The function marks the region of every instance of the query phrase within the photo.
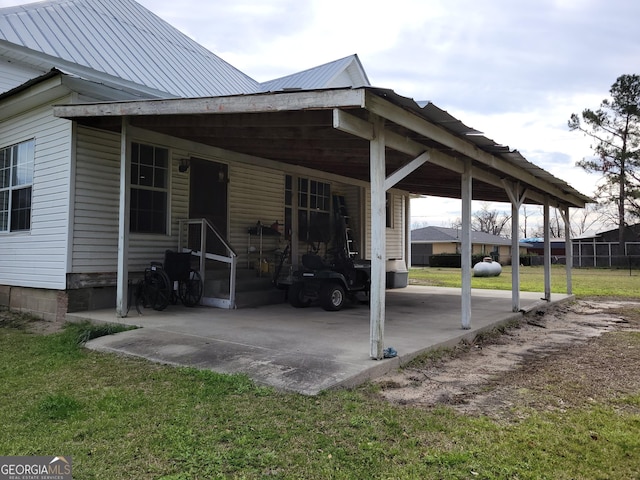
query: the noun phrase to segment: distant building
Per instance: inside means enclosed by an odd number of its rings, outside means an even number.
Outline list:
[[[636,224],[625,227],[625,240],[624,245],[620,248],[617,228],[590,235],[586,235],[572,239],[572,245],[574,261],[574,266],[582,267],[599,266],[607,267],[610,266],[638,266],[640,263],[640,224]]]
[[[411,230],[411,264],[415,266],[429,266],[429,257],[433,255],[448,254],[459,254],[461,247],[461,229],[432,226]],[[502,264],[508,264],[511,260],[511,239],[485,233],[472,231],[471,235],[472,247],[472,254],[491,256]],[[521,253],[526,253],[526,246],[520,246]]]
[[[527,238],[520,240],[520,244],[526,247],[526,252],[527,254],[544,256],[544,238],[540,237],[534,237],[532,238]],[[556,238],[550,239],[551,255],[564,257],[566,254],[566,244],[564,239]]]

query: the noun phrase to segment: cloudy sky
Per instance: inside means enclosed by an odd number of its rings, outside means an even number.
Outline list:
[[[147,8],[258,81],[272,79],[357,53],[373,85],[392,89],[398,93],[419,100],[429,100],[497,142],[519,150],[526,158],[564,180],[585,194],[591,194],[599,177],[587,174],[573,165],[590,154],[589,141],[577,133],[568,131],[567,122],[571,114],[581,112],[585,108],[597,108],[619,75],[640,73],[640,2],[633,0],[444,0],[170,0],[138,0]],[[459,201],[439,202],[436,209],[429,198],[413,204],[414,219],[430,224],[446,226],[459,215]],[[0,7],[20,4],[26,1],[0,0]]]

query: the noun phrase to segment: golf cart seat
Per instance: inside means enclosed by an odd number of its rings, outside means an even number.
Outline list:
[[[302,255],[302,263],[305,268],[309,270],[316,271],[322,270],[328,268],[324,263],[322,259],[319,255],[306,253]]]

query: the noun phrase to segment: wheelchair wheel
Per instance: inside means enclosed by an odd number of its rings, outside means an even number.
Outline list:
[[[161,311],[167,307],[171,298],[171,283],[169,278],[163,270],[152,270],[145,273],[145,278],[143,288],[144,306],[149,306],[155,310]]]
[[[178,293],[181,300],[185,306],[192,307],[199,304],[203,293],[203,283],[200,275],[198,271],[191,269],[189,272],[189,278],[179,282]]]

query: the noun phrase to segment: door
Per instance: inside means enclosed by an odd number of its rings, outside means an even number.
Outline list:
[[[226,240],[228,236],[228,165],[196,158],[191,158],[190,165],[190,187],[189,218],[206,218]],[[226,255],[225,248],[213,233],[207,231],[207,252]]]

